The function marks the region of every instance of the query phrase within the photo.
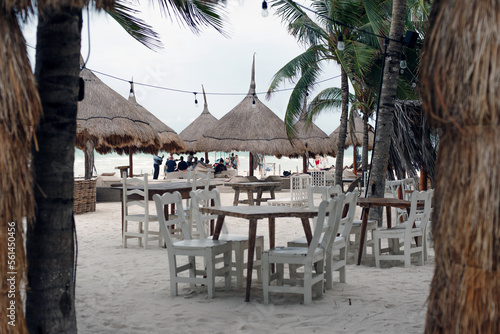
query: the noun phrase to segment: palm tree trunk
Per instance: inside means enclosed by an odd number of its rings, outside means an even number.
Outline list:
[[[34,224],[28,224],[27,239],[28,278],[30,286],[27,290],[26,311],[27,326],[31,333],[76,333],[75,294],[75,250],[73,204],[74,172],[73,172],[77,106],[79,86],[79,65],[82,18],[82,10],[67,4],[56,10],[48,4],[39,14],[35,76],[36,74],[44,114],[36,131],[39,149],[32,149],[34,170],[36,208]]]
[[[500,29],[500,3],[496,0],[442,0],[434,2],[430,28],[424,42],[425,52],[422,59],[422,93],[424,110],[432,121],[443,128],[443,134],[440,138],[435,176],[436,180],[435,202],[432,220],[432,230],[435,252],[435,269],[429,296],[425,333],[500,333],[500,147],[498,139],[500,135],[500,98],[497,87],[500,68],[498,57],[500,42],[497,37]]]
[[[344,163],[344,150],[347,132],[348,117],[349,103],[349,98],[348,77],[343,67],[341,67],[341,80],[342,102],[341,122],[340,125],[338,143],[336,160],[335,173],[335,184],[342,184],[343,169]]]
[[[363,137],[362,158],[362,168],[363,174],[367,172],[368,170],[368,158],[369,140],[369,136],[368,134],[369,130],[368,121],[368,117],[364,112],[363,115]]]
[[[369,197],[384,197],[385,185],[391,140],[392,126],[392,121],[394,113],[394,103],[396,96],[397,86],[400,66],[399,61],[402,50],[402,44],[394,41],[390,41],[387,48],[387,57],[385,57],[385,66],[383,76],[383,83],[380,97],[380,107],[377,124],[374,152],[372,152],[373,158],[369,188]],[[406,5],[406,0],[393,0],[391,28],[389,38],[393,40],[399,40],[403,34]],[[382,217],[382,208],[378,208],[374,210],[370,210],[370,219],[375,219],[379,221]]]

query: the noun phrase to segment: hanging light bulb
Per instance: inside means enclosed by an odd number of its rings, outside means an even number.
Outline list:
[[[197,93],[195,92],[192,93],[195,95],[195,102],[194,100],[195,104],[195,107],[198,107]]]
[[[255,93],[253,93],[253,95],[252,108],[256,108]]]
[[[401,69],[405,69],[407,68],[407,64],[405,55],[403,53],[401,56],[400,63],[400,67]]]
[[[264,0],[262,3],[262,9],[261,14],[263,17],[267,17],[269,14],[268,8],[268,4],[267,4],[266,0]]]
[[[343,35],[341,34],[339,34],[338,37],[337,49],[340,51],[343,51],[345,48],[344,40],[343,39]]]

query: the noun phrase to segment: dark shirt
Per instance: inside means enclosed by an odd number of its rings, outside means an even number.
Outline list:
[[[174,172],[175,170],[176,164],[174,160],[167,160],[166,164],[167,168],[167,173],[170,172]]]
[[[178,164],[177,169],[180,171],[186,170],[188,168],[188,164],[184,161],[180,161]]]
[[[215,173],[222,173],[220,172],[225,171],[227,170],[226,166],[222,163],[221,163],[217,164],[217,165],[215,169]]]

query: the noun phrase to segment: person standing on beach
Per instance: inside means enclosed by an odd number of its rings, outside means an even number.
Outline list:
[[[160,168],[160,166],[162,163],[164,155],[161,156],[161,157],[155,154],[153,157],[154,161],[154,170],[153,179],[158,179],[159,172]]]
[[[165,168],[165,176],[166,178],[166,173],[174,172],[177,164],[175,162],[173,156],[170,156],[168,160],[166,161]]]

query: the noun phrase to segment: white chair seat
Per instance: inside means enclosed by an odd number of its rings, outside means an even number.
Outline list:
[[[423,265],[426,251],[425,252],[426,243],[422,239],[426,232],[427,223],[429,219],[431,208],[431,204],[432,192],[413,192],[411,202],[410,213],[406,222],[397,225],[390,229],[380,229],[373,232],[376,268],[380,267],[380,260],[403,260],[406,268],[410,267],[411,263],[411,255],[414,254],[418,255],[419,265]],[[389,244],[388,249],[381,249],[381,239],[387,239]],[[423,211],[417,208],[418,202],[424,202],[424,207]],[[420,222],[419,227],[415,226]],[[403,248],[401,252],[401,245]]]
[[[207,239],[211,240],[212,236],[208,236],[208,222],[218,217],[215,215],[200,214],[199,208],[204,206],[207,207],[211,206],[213,201],[215,206],[220,206],[220,195],[217,189],[209,190],[203,190],[190,191],[193,218],[196,224],[197,230],[201,239]],[[219,240],[231,241],[234,258],[232,265],[231,275],[236,277],[238,287],[242,289],[243,283],[244,271],[247,267],[244,254],[249,247],[249,235],[243,235],[229,234],[225,223],[222,228],[222,232],[219,237]],[[263,236],[256,236],[255,246],[256,258],[253,268],[257,271],[257,278],[260,283],[262,281],[261,262],[261,255],[264,245],[264,240]]]
[[[333,236],[337,234],[342,209],[343,195],[338,199],[324,201],[320,204],[318,212],[317,222],[311,242],[308,247],[281,247],[265,251],[262,255],[264,304],[268,304],[269,300],[269,295],[271,292],[282,293],[296,293],[303,294],[304,298],[304,305],[309,305],[312,301],[312,291],[314,287],[317,297],[321,296],[323,292],[325,258],[326,250]],[[284,264],[288,264],[290,269],[289,278],[285,277]],[[304,272],[300,276],[296,274],[296,269],[303,266]],[[271,275],[270,268],[274,263],[276,266],[276,273]],[[329,212],[327,221],[325,221],[326,212]],[[272,284],[275,280],[277,284]]]
[[[186,219],[186,215],[182,213],[182,199],[179,192],[166,193],[161,196],[157,195],[153,195],[159,217],[161,232],[167,246],[170,276],[170,291],[172,297],[178,295],[178,283],[184,283],[192,285],[197,284],[202,284],[208,287],[208,298],[212,299],[215,291],[215,276],[224,276],[226,292],[230,289],[231,254],[232,248],[231,242],[219,240],[199,239],[192,239],[190,227]],[[173,242],[170,228],[175,225],[180,226],[184,240]],[[169,215],[168,221],[163,214],[165,205],[169,205],[174,204],[178,211],[174,219],[173,215]],[[203,258],[204,269],[198,269],[196,263],[197,258]],[[178,259],[178,256],[188,257],[188,264],[182,264]],[[181,274],[187,271],[189,276],[182,276]]]

